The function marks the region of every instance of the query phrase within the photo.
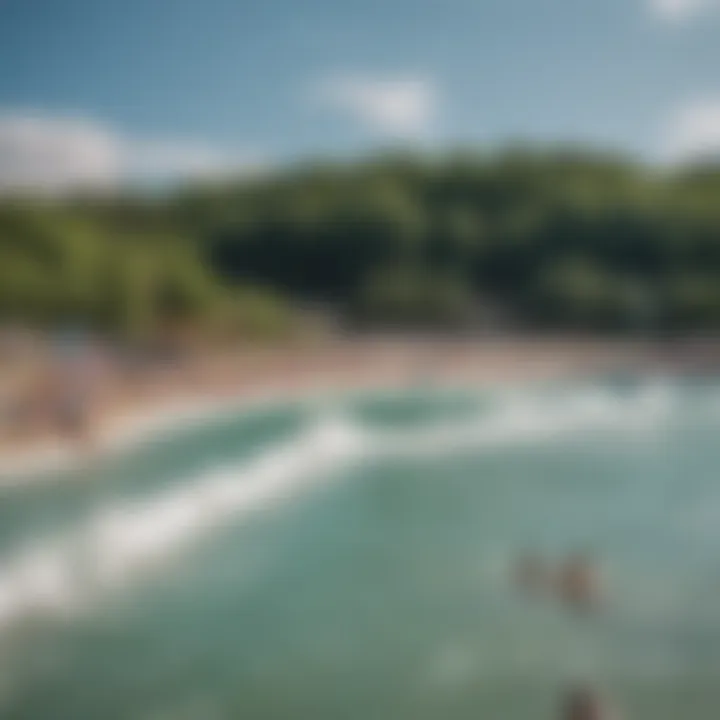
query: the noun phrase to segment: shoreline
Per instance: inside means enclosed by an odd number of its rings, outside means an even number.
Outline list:
[[[46,479],[55,473],[71,471],[89,457],[99,460],[191,425],[270,406],[354,392],[385,392],[422,387],[426,382],[437,388],[468,387],[498,387],[520,383],[590,377],[609,372],[668,371],[667,363],[658,363],[643,343],[626,341],[548,339],[530,340],[418,341],[400,340],[354,340],[308,348],[231,353],[215,357],[192,369],[200,373],[165,388],[164,392],[136,397],[124,397],[97,413],[91,450],[54,432],[20,442],[6,441],[0,447],[0,489]]]

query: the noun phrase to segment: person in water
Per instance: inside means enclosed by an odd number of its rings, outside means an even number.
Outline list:
[[[597,568],[590,558],[584,555],[577,555],[569,560],[561,570],[557,579],[557,590],[563,600],[574,607],[586,609],[596,605],[600,599],[600,585]]]
[[[562,720],[618,720],[617,714],[609,707],[607,703],[595,690],[584,686],[580,686],[571,690],[566,698],[561,716]]]

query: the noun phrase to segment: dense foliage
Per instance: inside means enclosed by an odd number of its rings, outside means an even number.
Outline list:
[[[282,295],[290,308],[319,302],[350,323],[449,326],[486,321],[525,327],[599,330],[715,328],[720,322],[720,171],[709,167],[660,172],[618,157],[566,151],[547,152],[513,151],[487,158],[466,154],[440,159],[389,157],[362,163],[301,167],[231,184],[186,188],[156,199],[123,198],[105,202],[69,201],[51,206],[8,205],[0,214],[0,312],[36,322],[74,319],[133,335],[178,319],[203,327],[238,325],[253,334],[287,324],[287,309],[277,298]]]
[[[287,311],[283,302],[272,294],[249,287],[236,288],[222,281],[208,269],[194,243],[170,229],[170,224],[150,222],[148,217],[130,227],[107,216],[108,208],[83,203],[79,206],[8,203],[0,212],[0,320],[48,328],[89,328],[129,340],[146,340],[164,336],[191,339],[198,336],[230,337],[240,335],[256,337],[283,333],[288,322]]]

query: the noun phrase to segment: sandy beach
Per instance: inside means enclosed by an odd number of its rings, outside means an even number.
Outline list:
[[[91,446],[66,437],[49,423],[19,434],[5,424],[0,443],[0,483],[20,482],[72,466],[91,454],[95,457],[185,425],[201,422],[223,414],[251,410],[254,405],[315,397],[319,395],[362,390],[400,389],[420,384],[481,386],[528,382],[620,372],[664,372],[681,368],[680,357],[663,358],[648,343],[601,339],[520,339],[456,340],[383,338],[328,342],[310,345],[276,348],[252,348],[199,356],[178,366],[154,368],[140,373],[130,381],[114,379],[92,406]],[[684,354],[698,358],[698,350]]]

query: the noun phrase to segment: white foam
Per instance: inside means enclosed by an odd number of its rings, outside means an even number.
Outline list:
[[[331,415],[293,439],[274,448],[246,465],[216,468],[157,495],[132,502],[114,502],[69,532],[15,553],[0,568],[0,626],[10,624],[22,617],[79,610],[107,591],[123,586],[224,522],[269,507],[296,494],[350,462],[366,455],[411,457],[451,451],[461,446],[476,449],[501,447],[520,442],[540,442],[567,438],[571,434],[591,430],[610,430],[614,432],[652,428],[665,419],[673,401],[671,389],[659,385],[626,397],[595,390],[550,397],[519,395],[498,404],[496,408],[471,421],[446,423],[431,428],[380,433]]]
[[[645,433],[661,426],[668,418],[675,398],[669,385],[650,385],[634,395],[623,397],[598,388],[549,398],[536,395],[519,395],[508,398],[494,410],[475,419],[446,423],[418,431],[396,433],[384,439],[378,438],[378,444],[386,452],[407,455],[437,454],[463,448],[480,449],[524,442],[545,442],[564,438],[570,433],[595,432]]]
[[[65,612],[82,608],[102,593],[125,585],[140,573],[180,550],[200,535],[230,518],[273,504],[298,492],[301,487],[317,482],[339,464],[358,456],[363,447],[361,435],[340,419],[329,418],[299,437],[242,468],[232,467],[215,470],[178,489],[134,503],[116,503],[99,512],[81,527],[42,545],[38,544],[15,554],[0,572],[0,626],[9,624],[22,617]]]

